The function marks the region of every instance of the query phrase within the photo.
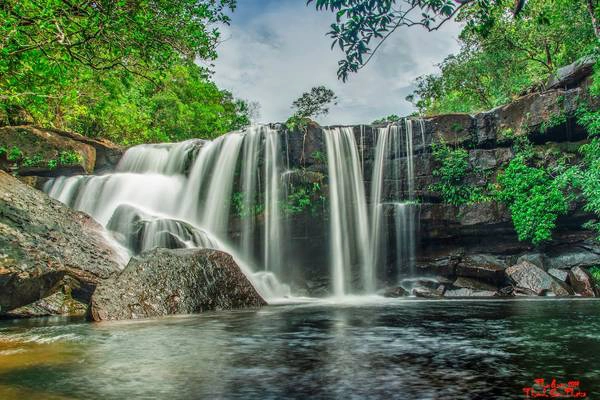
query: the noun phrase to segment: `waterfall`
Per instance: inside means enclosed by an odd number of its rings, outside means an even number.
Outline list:
[[[334,295],[339,296],[356,292],[358,288],[352,282],[358,268],[363,284],[367,283],[371,274],[370,264],[367,259],[369,239],[367,208],[361,169],[361,165],[355,138],[351,127],[324,129],[328,159],[329,186],[330,200],[331,269]],[[369,286],[361,288],[366,292],[372,292],[373,288]]]
[[[157,247],[180,248],[215,248],[231,253],[259,292],[268,300],[289,295],[289,287],[282,285],[271,271],[281,272],[281,252],[286,240],[280,228],[281,220],[279,211],[281,171],[281,149],[277,131],[266,126],[257,126],[242,132],[230,133],[210,142],[196,140],[172,144],[142,145],[128,149],[119,163],[114,173],[98,176],[59,177],[46,183],[44,190],[51,196],[73,208],[88,213],[108,229],[116,240],[134,254]],[[261,200],[266,201],[265,220],[264,260],[253,260],[253,251],[256,221],[255,209]],[[241,207],[242,232],[238,243],[229,234],[231,209]],[[265,154],[264,171],[259,171],[260,152]],[[237,193],[244,194],[239,203],[231,204]],[[262,271],[257,266],[262,261],[268,271]],[[261,186],[261,176],[267,182]]]
[[[306,213],[292,218],[285,212],[292,175],[307,166],[292,165],[304,159],[288,149],[298,146],[297,139],[268,126],[255,126],[242,131],[224,135],[212,141],[192,140],[179,143],[139,145],[127,150],[113,173],[97,176],[60,177],[46,182],[45,191],[51,196],[75,209],[86,212],[107,228],[113,239],[128,250],[130,256],[158,247],[175,248],[216,248],[232,254],[259,292],[268,300],[289,296],[292,283],[302,290],[325,286],[314,276],[307,276],[295,269],[302,263],[285,257],[302,257],[302,242],[292,242],[293,222],[310,224],[315,215]],[[335,296],[375,293],[383,287],[414,274],[415,255],[419,208],[415,186],[415,139],[425,145],[424,122],[407,119],[402,123],[376,129],[363,126],[358,130],[348,127],[324,128],[323,133],[327,156],[327,177],[329,209],[321,214],[325,221],[323,265],[327,268],[331,291]],[[317,265],[310,270],[322,274],[320,255],[310,254]],[[324,165],[318,164],[319,171],[313,174],[324,174]],[[323,196],[312,192],[308,196]]]
[[[392,124],[384,128],[379,128],[374,166],[372,178],[370,211],[371,219],[371,227],[370,258],[376,266],[371,277],[374,282],[379,278],[394,278],[398,280],[415,275],[416,240],[419,206],[416,200],[415,187],[414,142],[413,121],[406,118],[401,125]],[[423,121],[419,120],[422,146],[425,144],[424,125]],[[393,269],[386,265],[391,257],[395,261]],[[384,190],[386,181],[388,188],[387,194]],[[396,245],[392,248],[388,245],[392,242]],[[390,214],[394,222],[390,224]],[[391,240],[392,233],[396,240]],[[391,250],[393,258],[388,254]]]

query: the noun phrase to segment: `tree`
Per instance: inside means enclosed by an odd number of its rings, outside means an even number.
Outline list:
[[[466,23],[460,37],[462,48],[458,54],[447,57],[440,65],[440,73],[423,76],[417,79],[416,91],[407,99],[418,107],[421,113],[473,112],[491,108],[508,102],[532,86],[539,86],[558,68],[594,52],[597,44],[584,2],[574,3],[569,0],[529,0],[518,19],[504,17],[500,8],[491,13],[494,23],[483,29],[477,25],[468,25],[473,15],[465,10],[457,19]]]
[[[337,45],[345,54],[345,58],[339,62],[338,77],[345,82],[351,72],[355,72],[367,65],[384,41],[399,28],[419,26],[429,31],[437,30],[445,23],[463,13],[468,13],[470,17],[467,24],[482,31],[493,25],[500,12],[503,19],[507,9],[511,9],[518,14],[525,8],[526,1],[522,0],[368,0],[307,0],[307,4],[315,3],[317,10],[328,10],[336,14],[336,22],[331,25],[331,31],[327,34],[333,39],[332,48]],[[594,24],[596,34],[600,39],[600,31],[596,17],[599,8],[597,0],[585,0]],[[576,3],[584,4],[584,0],[576,0]],[[372,49],[372,43],[376,43]]]
[[[292,108],[295,109],[294,116],[300,118],[314,118],[318,116],[328,114],[330,105],[337,105],[337,97],[333,91],[323,86],[317,86],[319,87],[314,87],[308,92],[303,93],[298,99],[293,102]]]
[[[210,72],[194,64],[198,60],[211,60],[215,58],[219,37],[218,25],[229,22],[226,10],[235,8],[236,0],[97,0],[93,1],[51,0],[42,2],[35,0],[5,0],[0,3],[0,119],[10,123],[12,114],[25,114],[37,124],[75,130],[91,136],[105,136],[122,143],[133,144],[146,141],[181,140],[197,135],[212,137],[248,124],[250,111],[246,102],[234,99],[231,93],[219,89],[210,79]]]

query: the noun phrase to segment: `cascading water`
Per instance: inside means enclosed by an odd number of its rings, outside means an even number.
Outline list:
[[[373,279],[380,278],[386,280],[395,279],[399,281],[403,278],[414,276],[415,268],[416,235],[420,208],[416,200],[415,191],[415,181],[413,121],[405,118],[402,125],[393,124],[378,130],[378,135],[371,190],[371,235],[370,258],[379,268]],[[418,120],[421,136],[421,145],[425,145],[424,125],[423,120]],[[389,259],[394,259],[394,268],[388,266]],[[394,242],[395,246],[390,249],[389,242]],[[390,240],[392,233],[396,240]],[[387,253],[393,251],[393,258]],[[391,214],[393,222],[389,222]]]
[[[330,253],[332,270],[333,292],[335,296],[342,296],[346,294],[353,293],[360,289],[367,293],[371,293],[375,289],[371,284],[372,263],[367,260],[369,239],[367,208],[361,169],[361,164],[354,134],[352,128],[345,127],[341,128],[324,129],[328,158],[328,163],[330,203],[330,224],[331,246]],[[364,286],[351,284],[358,269]]]
[[[269,300],[290,295],[289,285],[280,284],[299,275],[290,266],[299,264],[283,261],[291,252],[291,225],[295,219],[281,213],[288,200],[288,187],[295,170],[291,169],[288,136],[268,126],[256,126],[241,132],[232,132],[213,141],[192,140],[180,143],[135,146],[125,153],[114,173],[98,176],[61,177],[48,182],[45,190],[52,196],[72,207],[90,214],[110,231],[114,239],[134,255],[157,247],[178,248],[217,248],[232,254],[261,294]],[[415,203],[413,121],[406,119],[402,125],[395,124],[379,129],[369,138],[365,127],[360,127],[359,138],[350,127],[323,129],[326,148],[329,196],[328,229],[323,236],[328,236],[331,289],[334,295],[369,294],[414,272],[417,222],[419,206]],[[366,192],[364,175],[372,166],[371,185]],[[421,141],[424,145],[424,125],[420,120]],[[370,147],[375,141],[374,158]]]
[[[115,173],[99,176],[62,177],[48,182],[45,188],[46,192],[71,207],[88,213],[110,230],[115,238],[133,254],[157,247],[179,248],[185,247],[215,248],[231,253],[259,291],[268,300],[289,295],[289,287],[280,284],[272,274],[249,267],[252,254],[255,217],[251,211],[244,219],[240,246],[228,235],[233,192],[236,188],[246,195],[242,208],[251,210],[260,195],[266,200],[269,213],[264,234],[266,271],[278,271],[282,268],[280,252],[285,240],[279,228],[280,220],[278,213],[281,151],[277,131],[265,126],[257,126],[244,131],[225,135],[211,142],[191,141],[173,144],[145,145],[133,147],[127,151],[118,165]],[[264,175],[258,172],[258,160],[260,151],[265,152]],[[266,180],[265,193],[260,193],[260,175]],[[243,251],[235,251],[238,246]]]

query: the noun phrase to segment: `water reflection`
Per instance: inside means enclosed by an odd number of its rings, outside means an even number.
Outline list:
[[[289,398],[396,398],[400,399],[481,398],[508,399],[522,398],[522,387],[531,386],[535,377],[565,381],[577,379],[593,399],[600,395],[600,302],[580,300],[524,301],[379,301],[366,304],[315,304],[269,307],[259,310],[208,314],[148,321],[94,324],[56,320],[40,322],[0,322],[0,398],[12,399],[33,397],[118,399],[125,398],[158,398],[181,399],[212,398],[266,399]]]

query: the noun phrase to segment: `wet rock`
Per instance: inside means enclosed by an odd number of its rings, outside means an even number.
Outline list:
[[[466,288],[461,288],[455,289],[448,290],[444,293],[444,297],[493,297],[497,294],[495,290],[477,290]]]
[[[90,310],[90,318],[95,321],[149,318],[175,314],[199,313],[204,311],[261,307],[266,304],[253,287],[230,255],[216,250],[198,249],[182,249],[178,250],[156,249],[132,259],[120,275],[101,283],[93,295]]]
[[[204,231],[200,230],[185,222],[173,219],[156,217],[148,214],[130,205],[119,205],[108,222],[107,227],[123,245],[137,254],[157,248],[175,249],[192,247],[213,248],[217,246]]]
[[[568,273],[571,286],[576,293],[584,297],[595,297],[599,295],[598,289],[595,285],[592,277],[589,272],[581,267],[574,267]]]
[[[5,317],[14,318],[28,318],[50,316],[54,315],[69,316],[85,316],[88,304],[75,299],[68,293],[66,293],[61,290],[51,295],[26,306],[21,307],[6,313]]]
[[[569,272],[565,270],[553,268],[552,268],[548,270],[548,273],[555,278],[563,282],[567,283],[569,274]]]
[[[399,286],[395,287],[386,289],[384,293],[383,292],[383,297],[392,298],[394,298],[405,297],[409,295],[409,292],[403,288]]]
[[[469,289],[475,291],[484,291],[495,292],[496,288],[495,286],[485,282],[480,281],[475,279],[463,277],[458,277],[453,283],[454,288],[460,288]]]
[[[567,296],[572,295],[573,291],[564,283],[558,280],[530,262],[523,261],[520,263],[512,266],[506,269],[506,274],[515,284],[516,290],[521,291],[527,294],[533,294],[539,296],[544,295]]]
[[[440,298],[444,295],[445,289],[446,289],[444,285],[440,285],[435,288],[421,286],[415,287],[411,290],[411,294],[417,297],[424,298]]]
[[[459,263],[456,269],[456,273],[458,276],[477,279],[498,286],[505,282],[505,273],[504,275],[505,266],[502,260],[490,255],[480,254],[466,257]]]
[[[99,281],[119,272],[121,259],[105,238],[106,231],[90,217],[83,213],[74,211],[44,194],[24,184],[7,173],[0,171],[0,312],[5,313],[53,295],[65,287],[72,291],[75,299],[85,303],[89,302],[91,291]]]

